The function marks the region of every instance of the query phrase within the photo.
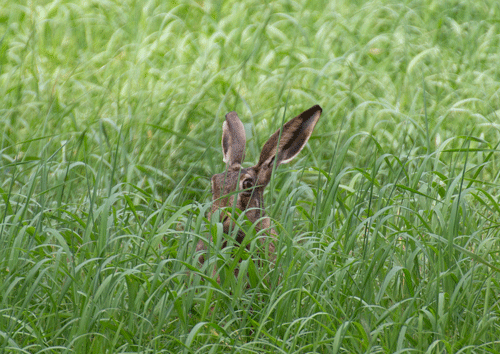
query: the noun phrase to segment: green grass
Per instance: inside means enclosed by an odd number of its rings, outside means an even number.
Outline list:
[[[500,353],[500,120],[500,3],[494,0],[336,1],[147,1],[0,1],[0,353],[153,353],[160,352],[183,353]],[[221,124],[227,111],[237,110],[248,131],[246,166],[255,162],[266,139],[286,119],[317,103],[324,111],[309,143],[296,160],[279,168],[266,194],[267,210],[279,235],[276,265],[263,256],[254,231],[246,224],[250,249],[212,247],[210,260],[200,267],[194,252],[198,239],[223,238],[221,225],[206,218],[210,205],[210,175],[224,171],[220,148]],[[235,267],[241,268],[237,279],[232,275]],[[212,275],[216,268],[220,285]]]

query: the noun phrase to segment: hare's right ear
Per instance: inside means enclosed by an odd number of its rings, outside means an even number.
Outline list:
[[[310,137],[315,126],[322,112],[322,108],[317,104],[286,123],[283,128],[276,131],[263,146],[259,161],[258,166],[265,169],[271,168],[276,159],[276,166],[291,161],[300,152],[307,142]]]
[[[239,118],[236,112],[231,112],[226,115],[226,120],[223,124],[222,146],[223,154],[223,160],[226,164],[228,169],[239,169],[244,158],[245,152],[246,136],[243,124]]]

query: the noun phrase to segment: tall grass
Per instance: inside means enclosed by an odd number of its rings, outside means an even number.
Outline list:
[[[0,194],[0,351],[18,353],[220,352],[325,353],[500,353],[500,275],[499,132],[500,53],[499,4],[492,0],[472,2],[426,0],[416,1],[254,1],[96,2],[44,1],[16,2],[2,0],[0,8]],[[257,232],[240,217],[237,224],[247,232],[248,249],[234,245],[221,250],[222,226],[206,217],[210,206],[210,175],[224,171],[220,148],[221,124],[227,111],[238,110],[248,135],[246,165],[256,161],[263,143],[281,122],[318,102],[324,112],[306,148],[293,163],[279,167],[266,194],[267,210],[279,235],[275,263],[263,254]],[[198,239],[215,239],[203,266],[198,265],[195,247]]]

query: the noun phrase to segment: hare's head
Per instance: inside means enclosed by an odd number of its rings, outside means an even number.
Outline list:
[[[246,211],[246,215],[250,221],[254,223],[260,219],[257,229],[269,228],[270,224],[268,218],[262,218],[264,214],[263,195],[264,189],[271,179],[273,169],[281,164],[291,161],[302,149],[309,139],[322,111],[320,105],[315,105],[289,121],[280,129],[273,134],[263,146],[258,163],[254,167],[242,168],[245,151],[246,137],[244,127],[237,114],[233,112],[227,113],[223,128],[222,143],[223,159],[226,164],[226,171],[222,173],[213,175],[211,179],[212,185],[213,200],[212,213],[223,207],[234,206],[242,211]],[[226,214],[221,212],[221,221],[223,221],[224,232],[228,233],[230,226],[230,217]],[[241,231],[237,238],[238,243],[242,241],[244,235]]]

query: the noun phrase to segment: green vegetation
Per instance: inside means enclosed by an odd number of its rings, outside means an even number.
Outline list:
[[[500,353],[500,120],[500,3],[496,0],[466,1],[453,0],[219,1],[24,1],[0,0],[0,352],[19,353],[168,353]],[[197,240],[211,236],[221,242],[221,225],[206,218],[210,205],[210,175],[224,171],[220,148],[221,124],[227,111],[236,110],[247,127],[247,165],[256,161],[262,145],[280,123],[314,104],[320,104],[324,110],[312,138],[296,160],[278,169],[266,195],[267,210],[280,236],[275,266],[262,255],[256,235],[247,224],[249,250],[229,247],[224,250],[211,249],[211,260],[200,267],[194,254]],[[213,278],[214,261],[221,283]],[[232,276],[235,266],[241,269],[238,277]]]

